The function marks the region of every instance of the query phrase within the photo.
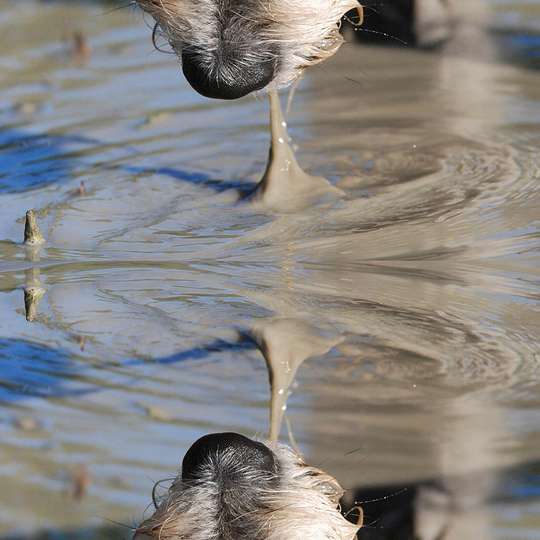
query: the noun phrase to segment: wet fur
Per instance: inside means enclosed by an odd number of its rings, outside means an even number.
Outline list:
[[[240,52],[248,65],[269,60],[269,54],[274,56],[278,68],[271,86],[277,88],[286,86],[295,80],[305,68],[326,59],[337,51],[343,41],[339,31],[339,22],[345,13],[360,6],[357,0],[137,0],[139,6],[154,18],[158,29],[179,56],[187,48],[191,48],[204,55],[206,68],[210,75],[224,40]],[[230,82],[238,73],[224,74],[231,78]]]
[[[284,445],[270,445],[279,464],[278,478],[268,479],[268,473],[256,472],[238,461],[233,452],[225,450],[208,463],[202,480],[196,483],[183,481],[180,474],[174,481],[165,496],[158,504],[154,515],[141,524],[136,534],[163,540],[353,540],[359,527],[348,522],[338,511],[338,502],[344,492],[335,479],[319,469],[306,465],[300,456]],[[224,486],[217,473],[223,467],[230,471],[236,469],[243,482]]]

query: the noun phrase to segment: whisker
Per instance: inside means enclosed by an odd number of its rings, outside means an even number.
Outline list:
[[[367,33],[375,34],[383,36],[400,43],[401,44],[409,47],[409,43],[401,39],[396,36],[389,34],[385,32],[368,29],[359,27],[355,27],[353,31],[359,31]]]
[[[408,491],[410,489],[406,488],[401,489],[396,492],[382,497],[361,501],[355,501],[354,503],[355,505],[360,504],[369,504],[369,503],[385,501],[398,496]]]

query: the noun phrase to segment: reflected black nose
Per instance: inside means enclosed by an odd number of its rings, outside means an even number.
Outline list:
[[[251,51],[247,54],[229,54],[221,48],[219,55],[209,56],[207,52],[195,51],[188,48],[182,52],[182,67],[184,75],[190,84],[197,92],[206,97],[229,100],[240,98],[252,92],[263,89],[272,81],[275,75],[277,64],[276,58],[272,51],[255,54]]]
[[[187,481],[200,481],[213,477],[218,478],[223,485],[241,485],[245,479],[258,477],[272,484],[278,480],[279,466],[273,452],[266,445],[235,433],[218,433],[204,436],[195,442],[190,448],[183,459],[182,468],[182,480]]]

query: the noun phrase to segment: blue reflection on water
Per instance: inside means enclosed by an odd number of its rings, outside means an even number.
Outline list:
[[[540,34],[528,32],[497,31],[495,35],[496,40],[499,46],[499,50],[502,58],[513,63],[517,63],[524,67],[531,69],[540,69]]]
[[[0,338],[0,402],[11,402],[26,397],[57,397],[85,393],[82,389],[77,390],[68,388],[65,383],[73,378],[77,372],[75,365],[71,362],[69,354],[64,351],[28,341]]]
[[[57,182],[62,182],[70,179],[74,164],[74,156],[82,149],[100,143],[93,139],[77,135],[52,135],[44,133],[33,133],[20,130],[7,129],[0,132],[0,193],[14,193],[38,188]]]
[[[9,403],[30,397],[55,398],[78,397],[106,389],[95,385],[91,385],[83,380],[86,367],[78,361],[82,360],[66,351],[29,341],[23,340],[0,338],[0,403]],[[153,359],[126,359],[120,366],[128,369],[125,374],[129,376],[136,375],[136,367],[150,364],[168,365],[208,359],[215,353],[234,350],[247,350],[256,348],[254,343],[241,335],[238,341],[227,341],[220,339],[166,356]],[[100,368],[106,370],[108,366],[105,362]],[[120,365],[115,363],[116,368]]]

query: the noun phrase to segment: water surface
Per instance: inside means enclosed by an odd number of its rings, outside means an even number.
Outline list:
[[[539,5],[535,2],[493,2],[489,21],[464,25],[459,39],[442,52],[428,53],[410,49],[345,45],[335,59],[308,73],[298,90],[288,121],[301,163],[313,174],[326,176],[346,193],[344,199],[323,202],[298,213],[268,212],[235,202],[236,190],[249,190],[264,171],[268,140],[266,101],[261,97],[226,103],[203,100],[186,85],[174,57],[154,52],[141,14],[129,9],[111,11],[111,4],[7,1],[0,13],[0,217],[0,478],[0,535],[25,535],[46,529],[86,536],[109,520],[138,521],[148,503],[153,482],[174,472],[184,452],[195,438],[210,431],[233,430],[265,436],[269,428],[270,395],[267,362],[276,361],[288,386],[273,389],[273,420],[284,413],[296,441],[312,462],[323,465],[350,490],[405,486],[418,496],[417,537],[428,540],[430,531],[446,531],[442,539],[536,539],[540,525],[540,288],[540,152]],[[48,244],[33,250],[21,246],[24,212],[36,207]],[[70,475],[84,464],[92,480],[81,502],[69,495]],[[77,58],[64,38],[82,30],[93,52],[88,58]],[[30,322],[25,317],[24,288],[38,287],[45,292]],[[373,519],[361,538],[385,538],[386,530]],[[265,363],[256,334],[277,352]],[[444,504],[423,486],[433,480],[445,494]],[[36,423],[25,430],[20,421],[30,418]]]

